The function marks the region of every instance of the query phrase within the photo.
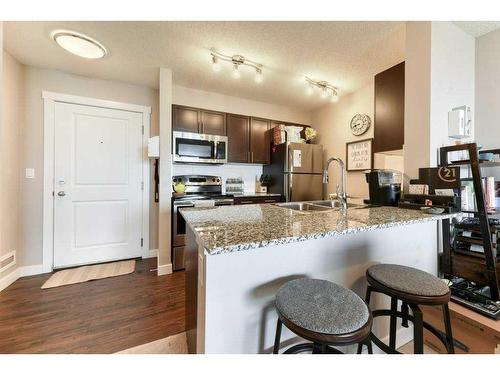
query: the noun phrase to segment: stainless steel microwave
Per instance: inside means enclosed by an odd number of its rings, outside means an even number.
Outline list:
[[[228,138],[224,136],[213,135],[173,131],[173,162],[194,163],[221,164],[227,163]]]

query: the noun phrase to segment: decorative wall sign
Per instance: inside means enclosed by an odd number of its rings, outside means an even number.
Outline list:
[[[346,144],[346,149],[347,171],[360,171],[369,170],[373,168],[373,152],[372,143],[373,139],[367,139],[359,141],[351,142]]]

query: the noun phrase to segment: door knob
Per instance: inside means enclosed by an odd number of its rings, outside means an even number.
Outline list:
[[[59,197],[60,195],[62,197],[66,195],[64,191],[60,191],[57,193]]]

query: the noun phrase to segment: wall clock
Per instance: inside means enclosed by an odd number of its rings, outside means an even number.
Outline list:
[[[356,114],[351,120],[350,124],[350,128],[353,134],[357,136],[359,136],[365,133],[369,128],[371,124],[371,120],[369,116],[365,114]]]

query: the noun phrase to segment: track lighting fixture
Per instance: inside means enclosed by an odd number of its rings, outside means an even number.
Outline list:
[[[326,81],[315,81],[305,76],[306,83],[307,81],[306,95],[312,95],[315,87],[321,91],[320,95],[323,100],[329,97],[331,102],[338,102],[339,98],[338,93],[338,88],[337,88]]]
[[[263,80],[263,73],[262,71],[263,65],[252,61],[247,59],[241,55],[237,55],[229,56],[222,54],[218,52],[212,48],[210,52],[212,59],[212,66],[213,70],[217,72],[222,69],[221,62],[223,61],[232,64],[232,72],[231,74],[234,79],[239,79],[241,75],[240,66],[246,66],[254,69],[255,73],[255,77],[254,79],[256,83],[261,83]]]

